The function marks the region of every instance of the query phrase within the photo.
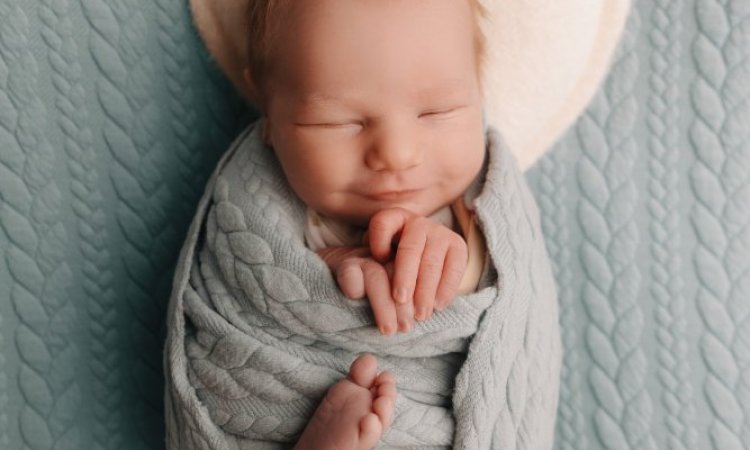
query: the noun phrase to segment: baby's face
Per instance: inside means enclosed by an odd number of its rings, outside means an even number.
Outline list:
[[[375,212],[387,207],[402,207],[425,216],[449,204],[462,194],[479,172],[485,154],[481,97],[475,63],[471,9],[466,1],[445,0],[316,0],[294,3],[283,25],[283,35],[274,49],[279,52],[269,84],[269,98],[265,112],[269,142],[277,154],[289,183],[302,200],[320,213],[363,226]]]

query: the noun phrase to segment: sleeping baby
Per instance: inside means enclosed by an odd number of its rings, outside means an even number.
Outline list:
[[[207,188],[178,265],[170,308],[166,356],[168,448],[252,448],[367,449],[375,447],[551,448],[557,401],[560,355],[555,289],[532,198],[510,152],[498,132],[483,124],[482,83],[483,37],[478,23],[483,11],[477,0],[251,0],[249,6],[249,67],[244,71],[248,94],[263,114],[223,157]]]

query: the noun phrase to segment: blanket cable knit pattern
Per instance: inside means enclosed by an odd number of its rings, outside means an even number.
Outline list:
[[[350,362],[361,352],[375,353],[381,367],[395,373],[399,389],[393,426],[383,435],[378,448],[453,447],[459,449],[552,449],[562,355],[556,290],[540,227],[538,210],[514,158],[497,131],[490,129],[487,135],[489,161],[484,186],[474,203],[497,277],[497,283],[456,299],[450,308],[405,334],[383,338],[375,329],[367,302],[354,302],[343,298],[323,261],[303,245],[305,207],[290,191],[272,151],[261,144],[257,127],[251,126],[223,157],[206,190],[180,256],[168,313],[169,332],[165,357],[168,448],[281,448],[293,445],[328,388],[345,374]]]

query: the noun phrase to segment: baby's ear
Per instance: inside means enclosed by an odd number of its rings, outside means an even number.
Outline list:
[[[253,78],[252,73],[249,67],[246,67],[243,71],[243,90],[249,101],[255,105],[260,107],[260,98],[258,90],[254,82]]]
[[[249,101],[255,106],[260,109],[262,115],[266,115],[265,105],[258,89],[253,81],[252,71],[248,68],[243,69],[243,79],[244,93]],[[262,124],[263,128],[262,133],[262,140],[267,145],[272,146],[270,139],[270,123],[268,117],[264,117]]]
[[[270,134],[270,124],[269,120],[267,116],[264,116],[264,117],[262,121],[262,140],[264,144],[268,146],[273,148],[273,145],[271,141]]]

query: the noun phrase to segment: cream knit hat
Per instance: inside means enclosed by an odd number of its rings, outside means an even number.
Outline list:
[[[489,14],[482,26],[487,37],[487,60],[485,78],[485,111],[488,123],[500,130],[518,159],[523,171],[531,166],[577,118],[592,98],[606,74],[611,57],[622,32],[630,6],[630,0],[483,0]],[[243,94],[247,94],[242,74],[247,52],[244,32],[247,0],[190,0],[195,23],[209,51],[230,79]]]

